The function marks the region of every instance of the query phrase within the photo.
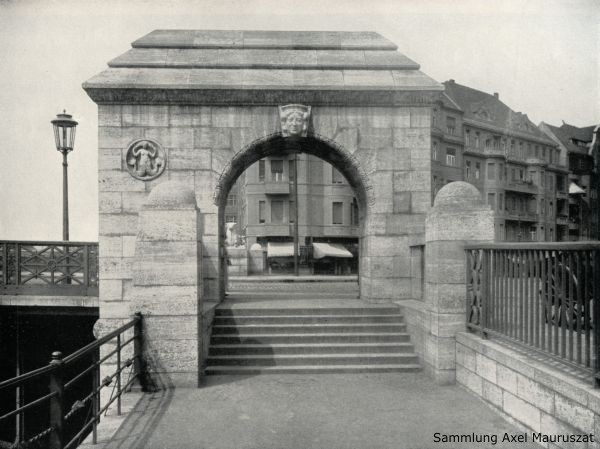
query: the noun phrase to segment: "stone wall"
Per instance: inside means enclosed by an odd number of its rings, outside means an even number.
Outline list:
[[[249,146],[255,140],[280,131],[277,106],[245,106],[233,107],[211,106],[99,104],[99,114],[100,310],[101,317],[123,317],[128,315],[131,296],[133,263],[139,210],[154,186],[169,181],[176,181],[194,191],[198,208],[202,248],[203,295],[206,300],[218,300],[218,228],[217,207],[214,202],[215,189],[220,175],[227,171],[228,164],[234,154]],[[311,132],[333,142],[350,155],[367,175],[368,196],[370,200],[361,214],[365,218],[361,239],[361,295],[365,300],[380,301],[407,298],[411,296],[410,265],[410,245],[423,239],[425,215],[430,207],[430,106],[398,107],[313,107]],[[134,179],[126,170],[125,153],[129,144],[140,137],[153,139],[164,147],[167,157],[166,169],[162,175],[150,181]]]
[[[248,276],[248,257],[246,248],[238,248],[228,247],[227,252],[229,261],[228,264],[228,276]]]
[[[594,434],[596,441],[600,431],[600,391],[592,388],[591,380],[583,380],[567,370],[558,370],[547,363],[537,362],[529,355],[517,352],[507,347],[490,340],[484,340],[475,334],[459,333],[456,340],[456,382],[465,387],[503,414],[529,429],[529,441],[532,441],[531,432],[549,435],[562,434],[571,435]],[[547,448],[575,449],[600,448],[600,443],[569,443],[542,444]]]
[[[427,215],[425,226],[425,274],[423,300],[400,301],[416,349],[427,372],[440,384],[451,384],[455,382],[455,339],[458,332],[464,331],[466,323],[465,314],[466,306],[465,267],[466,259],[464,249],[466,243],[489,242],[494,240],[493,212],[482,200],[479,192],[473,185],[463,182],[453,182],[442,188],[436,197],[434,206]]]

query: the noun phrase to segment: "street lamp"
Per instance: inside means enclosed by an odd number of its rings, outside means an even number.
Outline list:
[[[68,182],[67,167],[68,169],[67,157],[68,153],[72,151],[74,147],[75,133],[78,122],[72,119],[72,115],[67,114],[64,109],[62,114],[57,114],[57,118],[51,121],[54,131],[56,148],[63,156],[63,240],[68,242],[69,238],[68,203]]]

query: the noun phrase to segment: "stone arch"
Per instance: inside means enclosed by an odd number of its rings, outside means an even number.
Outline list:
[[[225,222],[224,210],[229,192],[240,175],[253,164],[263,158],[276,155],[296,153],[307,153],[318,157],[334,166],[346,179],[352,188],[357,198],[359,213],[359,238],[362,238],[369,206],[374,203],[373,189],[366,172],[354,155],[346,150],[333,140],[317,134],[310,134],[306,137],[283,137],[281,133],[277,132],[258,139],[254,141],[236,153],[222,171],[219,177],[214,194],[214,202],[218,209],[219,281],[219,297],[223,299],[225,285],[224,270],[226,270],[226,264],[222,256],[222,249],[225,243],[225,235],[223,231]],[[365,256],[361,247],[360,260]],[[361,260],[358,267],[362,266]]]

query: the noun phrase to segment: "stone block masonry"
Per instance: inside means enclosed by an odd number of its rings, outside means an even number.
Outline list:
[[[545,447],[552,449],[600,449],[600,392],[592,387],[591,381],[566,370],[560,370],[542,362],[535,361],[530,357],[490,340],[484,340],[475,334],[459,333],[456,337],[456,381],[506,416],[522,425],[527,431],[530,442],[533,438],[533,434],[551,437],[558,435],[571,435],[576,440],[579,435],[583,436],[593,434],[595,441],[556,441],[551,443],[543,439],[538,441]]]

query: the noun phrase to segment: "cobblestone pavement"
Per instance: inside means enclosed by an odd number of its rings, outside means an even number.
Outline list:
[[[541,447],[531,443],[501,443],[504,432],[513,435],[523,433],[474,396],[457,386],[444,387],[436,386],[422,372],[396,374],[337,374],[303,375],[210,376],[202,388],[168,390],[146,395],[127,419],[107,448],[166,449],[437,449],[485,449],[490,448],[525,449]],[[445,443],[433,441],[436,432],[442,434],[459,434],[497,436],[498,443]]]

